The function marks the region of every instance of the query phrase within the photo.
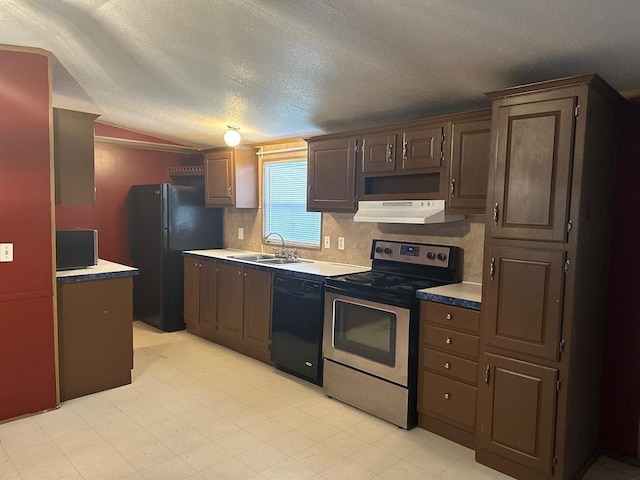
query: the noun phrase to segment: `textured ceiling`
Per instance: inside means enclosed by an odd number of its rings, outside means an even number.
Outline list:
[[[636,0],[482,0],[5,0],[0,0],[0,43],[44,48],[54,54],[53,71],[54,106],[98,113],[101,120],[200,147],[222,146],[222,135],[227,124],[240,125],[244,143],[366,127],[489,106],[483,92],[524,83],[596,72],[620,91],[640,89],[640,3]]]

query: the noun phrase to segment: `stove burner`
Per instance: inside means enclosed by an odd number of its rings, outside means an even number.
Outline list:
[[[367,272],[360,274],[354,274],[345,276],[344,279],[350,281],[358,283],[368,283],[378,278],[384,277],[384,273],[372,272]]]

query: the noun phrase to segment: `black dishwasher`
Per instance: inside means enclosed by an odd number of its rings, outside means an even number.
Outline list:
[[[271,359],[281,370],[317,384],[322,385],[322,340],[324,299],[323,288],[323,282],[305,279],[282,274],[275,274],[274,280]]]

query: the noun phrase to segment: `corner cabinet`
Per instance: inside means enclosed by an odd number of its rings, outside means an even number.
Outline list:
[[[188,332],[202,337],[267,363],[270,362],[272,293],[272,274],[265,270],[247,267],[237,264],[191,257],[186,257],[184,261],[185,265],[184,316]]]
[[[355,212],[357,207],[356,188],[356,160],[359,138],[352,136],[341,138],[333,138],[321,140],[308,140],[308,166],[307,171],[308,181],[307,210],[321,212]]]
[[[308,140],[308,188],[307,211],[356,212],[358,200],[394,200],[447,199],[447,214],[476,214],[485,212],[486,190],[491,134],[490,112],[486,110],[445,116],[398,125],[312,138]]]
[[[258,208],[258,167],[257,150],[249,147],[236,147],[234,148],[225,148],[212,150],[204,152],[205,180],[205,206],[230,206],[238,208]]]
[[[516,478],[569,480],[575,478],[598,449],[598,430],[601,359],[612,210],[618,117],[625,101],[596,74],[524,86],[488,94],[493,101],[491,162],[489,167],[479,374],[476,461]]]

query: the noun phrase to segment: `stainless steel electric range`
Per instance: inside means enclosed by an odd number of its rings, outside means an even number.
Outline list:
[[[323,340],[324,374],[323,391],[329,396],[361,409],[404,428],[412,428],[416,423],[418,343],[418,302],[415,290],[441,285],[460,282],[462,277],[462,251],[459,247],[383,240],[373,240],[371,251],[372,270],[365,273],[328,278],[325,287],[325,306]]]

